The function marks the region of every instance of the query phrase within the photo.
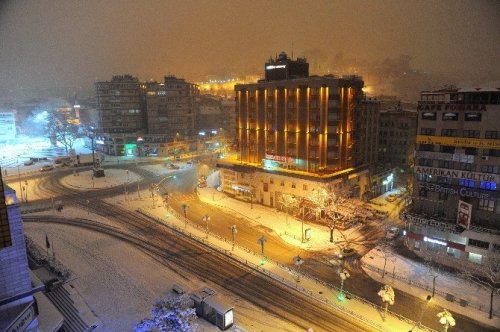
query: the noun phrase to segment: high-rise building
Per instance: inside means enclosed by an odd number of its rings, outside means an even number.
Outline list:
[[[349,183],[354,190],[354,195],[362,196],[368,187],[367,180],[368,166],[377,158],[377,129],[379,102],[365,99],[362,89],[365,82],[358,76],[335,77],[330,75],[324,76],[309,76],[306,59],[291,60],[283,52],[277,59],[266,64],[266,79],[256,83],[236,85],[236,132],[238,160],[234,162],[227,160],[220,162],[224,190],[237,194],[253,192],[259,202],[266,205],[275,206],[282,191],[301,197],[307,196],[312,189],[323,183]],[[297,69],[289,65],[297,63]]]
[[[30,272],[28,265],[24,235],[21,216],[15,191],[8,186],[4,186],[3,181],[0,176],[0,331],[36,331],[38,324],[37,316],[38,312],[37,306],[33,294]]]
[[[166,76],[163,83],[159,83],[155,82],[147,84],[146,101],[147,124],[148,134],[161,134],[166,135],[171,141],[177,136],[187,139],[192,138],[196,136],[195,122],[198,110],[199,87],[196,85],[174,76]]]
[[[137,78],[130,75],[117,75],[112,77],[112,81],[98,82],[95,84],[96,88],[97,106],[99,117],[98,131],[102,133],[124,133],[147,132],[147,119],[144,104],[144,96],[143,92],[144,86]]]
[[[483,88],[459,89],[451,87],[443,90],[421,93],[421,98],[418,104],[418,121],[416,143],[412,208],[406,215],[406,221],[409,226],[407,245],[417,253],[443,253],[443,255],[435,255],[437,260],[455,267],[463,266],[456,260],[481,264],[491,255],[500,250],[500,90]]]

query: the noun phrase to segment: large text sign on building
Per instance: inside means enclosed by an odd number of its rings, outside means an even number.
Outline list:
[[[449,177],[455,179],[465,179],[477,181],[485,181],[498,183],[499,179],[499,176],[495,174],[489,174],[476,172],[457,170],[451,169],[437,168],[429,167],[415,166],[414,171],[418,174],[424,174],[432,176],[436,176]]]
[[[492,139],[467,138],[463,137],[432,136],[427,135],[417,135],[416,143],[421,144],[428,144],[443,145],[465,147],[483,148],[490,149],[500,149],[500,140]]]

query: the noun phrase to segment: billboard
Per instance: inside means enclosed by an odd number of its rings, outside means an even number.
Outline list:
[[[458,206],[457,223],[460,226],[466,229],[469,229],[471,217],[472,207],[472,205],[463,201],[459,200]]]

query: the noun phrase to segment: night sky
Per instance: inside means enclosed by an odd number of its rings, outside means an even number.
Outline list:
[[[265,60],[281,51],[298,56],[306,56],[309,61],[311,74],[332,74],[358,73],[370,83],[391,75],[397,76],[412,70],[419,73],[423,86],[433,80],[434,84],[450,83],[463,84],[499,82],[500,78],[500,1],[458,0],[414,1],[405,0],[384,1],[233,1],[148,1],[14,0],[0,2],[0,92],[55,87],[75,87],[81,89],[92,89],[92,83],[97,80],[109,80],[113,74],[131,73],[143,80],[153,79],[158,80],[169,73],[194,81],[206,80],[207,75],[226,76],[262,75]]]

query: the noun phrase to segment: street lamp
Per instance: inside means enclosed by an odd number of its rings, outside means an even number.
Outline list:
[[[187,212],[189,208],[189,206],[185,203],[184,202],[181,206],[184,214],[185,220],[185,228],[187,228]]]
[[[260,263],[260,265],[264,265],[264,264],[266,260],[264,254],[264,244],[266,240],[263,234],[258,240],[257,243],[259,243],[261,247],[261,253],[262,257]]]
[[[295,266],[296,266],[297,270],[297,277],[296,281],[299,282],[300,282],[300,267],[304,262],[304,260],[299,256],[301,255],[296,255],[298,256],[293,257],[293,261]]]
[[[421,311],[417,322],[415,322],[415,323],[409,331],[409,332],[413,332],[414,328],[417,327],[417,331],[421,324],[421,321],[426,310],[432,298],[432,296],[431,295],[427,295],[425,304],[424,305]]]
[[[345,294],[343,293],[343,289],[344,281],[350,277],[350,275],[347,270],[346,270],[341,267],[341,268],[338,269],[338,273],[341,281],[341,285],[339,293],[337,297],[337,298],[339,301],[343,301],[345,298]]]
[[[18,177],[19,187],[20,191],[19,192],[21,200],[21,203],[23,200],[23,193],[21,181],[20,176],[20,170],[19,159],[20,155],[17,155],[17,161]]]
[[[439,323],[443,325],[443,331],[446,332],[447,332],[449,327],[451,326],[452,327],[456,325],[455,319],[454,318],[450,312],[445,309],[444,310],[444,311],[437,314],[437,316],[439,319]]]
[[[235,237],[237,232],[236,225],[231,225],[230,227],[232,235],[232,250],[234,250],[235,242]]]
[[[28,180],[25,180],[25,190],[26,188],[25,196],[26,204],[28,201]]]
[[[378,294],[381,298],[383,303],[384,303],[384,311],[382,317],[383,320],[385,321],[389,303],[391,305],[395,304],[394,303],[395,295],[394,291],[392,287],[388,285],[384,285],[378,293]]]
[[[203,221],[206,222],[206,237],[208,240],[208,234],[209,230],[208,227],[208,223],[210,220],[211,219],[209,215],[204,215],[202,218]]]

